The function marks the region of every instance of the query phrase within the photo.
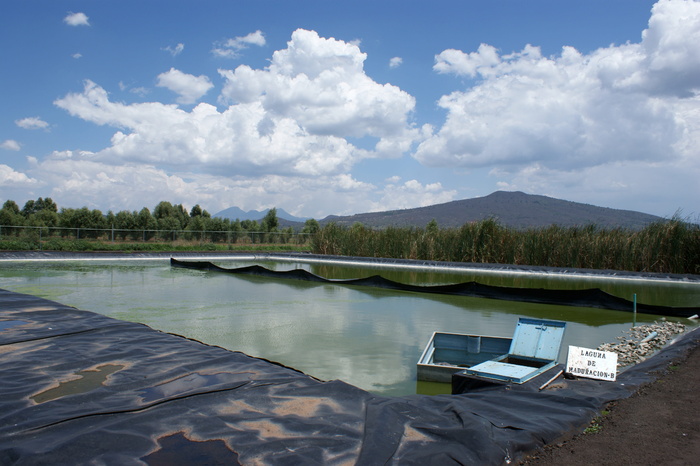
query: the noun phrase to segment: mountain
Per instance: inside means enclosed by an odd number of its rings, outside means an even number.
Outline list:
[[[270,209],[266,209],[262,211],[252,210],[246,212],[237,207],[230,207],[213,215],[213,217],[226,218],[233,220],[261,220],[266,216]],[[283,209],[277,207],[276,212],[279,220],[286,220],[290,222],[304,222],[308,219],[306,218],[297,217],[290,214]]]
[[[428,222],[435,219],[439,227],[458,227],[466,223],[494,217],[501,225],[520,229],[544,227],[555,224],[563,227],[594,224],[600,227],[611,228],[621,227],[631,229],[640,229],[652,222],[662,220],[661,217],[634,211],[613,209],[518,192],[497,191],[487,196],[450,202],[426,207],[380,212],[366,213],[349,216],[329,216],[318,222],[322,225],[332,222],[348,226],[358,222],[370,227],[379,228],[390,226],[404,226],[425,227]]]

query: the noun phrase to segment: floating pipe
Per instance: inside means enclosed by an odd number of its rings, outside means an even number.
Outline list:
[[[646,337],[642,340],[641,339],[641,343],[645,343],[655,338],[659,334],[655,331],[653,331]]]

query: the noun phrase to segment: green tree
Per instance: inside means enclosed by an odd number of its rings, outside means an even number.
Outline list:
[[[195,204],[197,205],[193,206],[189,214],[191,218],[202,216],[202,209],[199,204]]]
[[[279,221],[277,217],[277,212],[276,208],[272,208],[266,214],[262,221],[262,227],[263,231],[268,232],[274,232],[278,231]]]
[[[158,221],[158,230],[170,230],[168,231],[182,230],[187,223],[186,218],[188,218],[187,211],[183,212],[181,204],[176,206],[166,201],[161,201],[153,211],[153,217]]]
[[[58,208],[56,204],[52,199],[48,197],[44,199],[38,197],[36,204],[36,210],[39,211],[45,210],[56,213],[58,212]]]
[[[143,231],[143,238],[146,240],[153,238],[158,225],[156,219],[151,215],[150,211],[147,207],[143,207],[139,212],[136,217],[136,228]]]
[[[170,202],[162,201],[156,205],[152,214],[154,218],[158,220],[169,217],[176,216],[176,212],[174,206]]]
[[[426,228],[426,232],[433,235],[438,233],[439,229],[437,221],[433,219],[427,224]]]
[[[257,222],[258,221],[246,219],[240,222],[241,227],[248,235],[252,243],[260,242],[260,235],[258,234],[260,231],[260,227]]]
[[[234,220],[236,221],[230,222],[229,229],[232,235],[231,236],[231,240],[235,243],[238,239],[243,229],[241,225],[241,223],[239,219]]]
[[[306,220],[305,224],[302,230],[302,233],[309,234],[316,234],[320,229],[320,225],[318,221],[312,218],[313,219],[310,219]]]
[[[196,235],[187,235],[192,239],[204,240],[204,232],[206,229],[206,221],[201,215],[197,215],[191,217],[186,230],[192,232],[200,232]]]
[[[254,220],[244,219],[246,220],[241,221],[240,224],[242,229],[248,232],[256,232],[260,230],[258,223]]]
[[[2,210],[6,210],[6,211],[15,215],[19,215],[20,214],[20,210],[17,204],[14,200],[7,200],[3,205]]]
[[[124,241],[131,233],[136,227],[136,219],[137,213],[128,211],[120,211],[115,215],[114,222],[114,228],[117,230],[116,235]],[[133,239],[139,239],[134,234]]]
[[[216,217],[213,218],[201,215],[205,222],[205,228],[209,233],[213,242],[223,242],[228,240],[229,234],[228,236],[230,225],[229,226],[230,220]]]
[[[189,223],[190,217],[185,207],[181,203],[173,206],[174,210],[173,214],[179,221],[182,229],[185,229]]]
[[[160,237],[165,240],[176,240],[176,232],[182,230],[180,223],[177,217],[168,216],[157,220],[157,229],[160,230]]]
[[[50,198],[42,199],[44,198],[40,197],[36,200],[30,200],[26,202],[21,212],[21,213],[25,218],[29,218],[32,215],[44,210],[51,212],[57,213],[58,209],[54,201]]]
[[[0,209],[0,226],[20,226],[24,224],[25,218],[22,216],[19,208],[15,201],[11,200],[7,200],[3,205],[2,209]],[[15,233],[19,234],[19,229],[12,229]],[[5,234],[7,232],[2,232]]]
[[[54,227],[58,225],[59,221],[59,216],[55,211],[48,209],[42,209],[31,215],[28,219],[28,224],[38,226]]]
[[[27,218],[36,211],[35,203],[37,203],[33,200],[28,200],[25,204],[21,212],[22,215],[26,218]]]
[[[96,209],[91,210],[86,207],[79,208],[81,209],[62,208],[59,214],[59,226],[70,229],[81,230],[78,232],[71,231],[66,233],[72,236],[74,234],[79,238],[89,237],[94,238],[100,235],[100,230],[105,228],[105,220],[101,211]]]

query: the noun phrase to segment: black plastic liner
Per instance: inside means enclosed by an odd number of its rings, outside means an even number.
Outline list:
[[[375,275],[367,278],[349,279],[327,279],[302,269],[296,269],[288,271],[273,271],[258,265],[227,269],[206,261],[181,261],[171,257],[171,266],[177,267],[237,274],[290,279],[312,282],[371,287],[411,292],[443,294],[544,304],[595,308],[633,312],[634,302],[607,293],[597,288],[580,290],[563,290],[505,287],[480,284],[475,281],[446,285],[420,286],[400,283]],[[700,307],[675,307],[652,305],[637,303],[637,312],[642,313],[674,317],[689,317],[700,313]]]
[[[540,383],[500,386],[459,395],[379,397],[340,381],[323,382],[288,367],[177,336],[159,332],[141,324],[120,321],[39,298],[0,290],[0,464],[342,464],[506,464],[541,446],[581,431],[608,401],[629,396],[637,385],[653,380],[653,373],[679,358],[700,342],[700,332],[692,332],[648,361],[619,375],[617,383],[586,380],[563,381],[556,390],[537,391]]]

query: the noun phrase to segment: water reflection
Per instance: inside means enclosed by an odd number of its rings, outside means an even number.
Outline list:
[[[282,363],[324,380],[339,379],[382,394],[407,394],[416,392],[415,364],[434,330],[511,337],[519,316],[568,321],[562,352],[570,345],[595,347],[604,342],[611,342],[631,325],[632,313],[605,310],[501,301],[457,296],[403,292],[374,288],[317,283],[287,279],[225,274],[170,267],[167,262],[5,263],[0,270],[0,287],[57,300],[65,304],[126,320],[144,323],[154,328]],[[432,271],[402,271],[286,262],[273,263],[267,261],[256,263],[277,271],[301,268],[328,278],[358,278],[379,274],[394,281],[423,285],[458,283],[472,280],[492,285],[579,288],[601,287],[603,281],[538,278],[478,276]],[[604,283],[607,291],[622,297],[637,292],[651,304],[697,305],[700,300],[700,284],[646,283],[643,289],[635,282]],[[244,261],[216,261],[217,265],[229,268],[255,265]],[[657,316],[638,314],[637,321],[642,323],[654,321]]]

